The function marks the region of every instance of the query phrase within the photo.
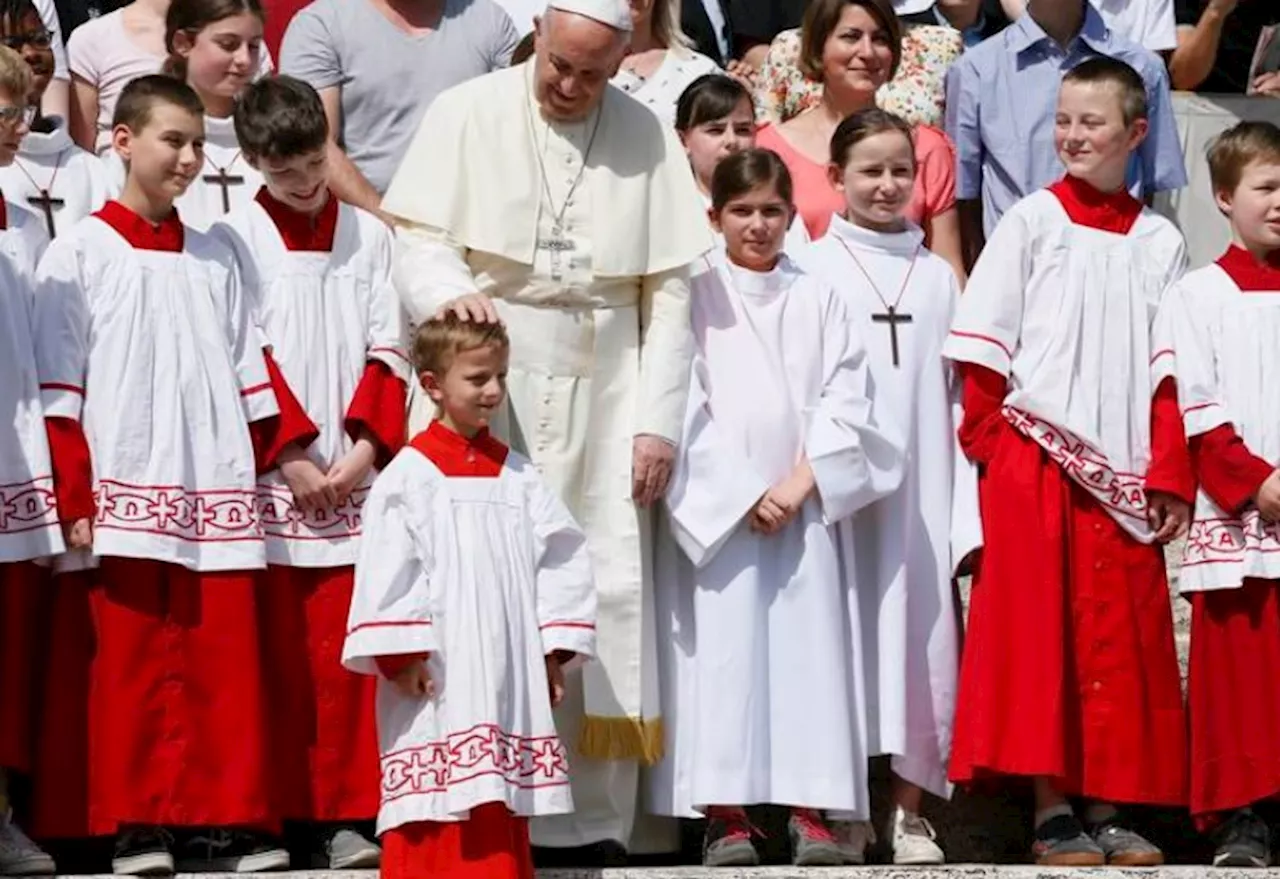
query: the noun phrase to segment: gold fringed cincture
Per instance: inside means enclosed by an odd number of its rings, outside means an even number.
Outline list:
[[[586,757],[599,760],[635,760],[646,766],[652,766],[662,759],[664,751],[664,726],[661,718],[604,717],[588,715],[584,717],[578,745],[579,752]]]

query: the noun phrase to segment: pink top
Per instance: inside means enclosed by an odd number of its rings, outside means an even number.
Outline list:
[[[815,241],[826,233],[832,214],[845,211],[844,199],[827,181],[827,164],[815,162],[792,146],[771,122],[757,132],[756,147],[774,150],[782,159],[792,176],[797,209],[811,237]],[[906,218],[923,227],[927,220],[954,207],[956,203],[955,186],[955,150],[949,138],[941,131],[931,126],[922,124],[915,127],[915,149],[918,169],[914,192],[906,213]]]

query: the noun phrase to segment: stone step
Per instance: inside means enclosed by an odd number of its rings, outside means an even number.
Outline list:
[[[1242,871],[1192,866],[1170,866],[1155,868],[1046,868],[1027,865],[976,865],[960,864],[941,867],[902,867],[880,866],[829,868],[810,868],[783,866],[752,868],[653,867],[629,868],[540,870],[537,879],[1198,879],[1203,876],[1218,879],[1238,879],[1243,875],[1251,879],[1280,879],[1280,869]],[[265,879],[376,879],[377,871],[293,871],[280,873],[262,874]],[[235,874],[178,874],[175,879],[223,879]],[[116,879],[109,876],[82,876],[73,879]]]

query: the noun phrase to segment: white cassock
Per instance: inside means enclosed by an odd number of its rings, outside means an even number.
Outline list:
[[[941,356],[960,290],[952,267],[923,247],[923,233],[915,225],[900,233],[876,233],[834,216],[827,234],[806,252],[804,264],[833,283],[852,314],[867,345],[877,417],[896,426],[907,446],[903,484],[892,494],[865,509],[840,526],[849,532],[856,552],[848,570],[851,631],[864,656],[868,753],[893,755],[894,772],[938,796],[950,795],[947,773],[957,685],[959,641],[952,586],[956,566],[981,543],[976,470],[960,450],[956,433],[961,419],[958,379]],[[911,321],[890,328],[883,320],[887,302]],[[897,337],[898,363],[895,367],[892,331]],[[859,263],[880,290],[873,289]]]
[[[1161,303],[1156,327],[1157,363],[1156,383],[1166,375],[1176,375],[1179,404],[1188,438],[1198,437],[1224,425],[1231,425],[1252,454],[1274,464],[1280,459],[1280,383],[1275,379],[1280,362],[1280,291],[1249,282],[1245,290],[1220,263],[1236,268],[1254,259],[1234,248],[1218,262],[1189,273],[1170,288]],[[1184,545],[1178,587],[1183,593],[1243,587],[1245,578],[1280,580],[1280,526],[1265,520],[1252,503],[1238,516],[1222,510],[1201,487],[1197,493],[1193,519]]]
[[[372,215],[334,199],[337,214],[330,250],[305,249],[288,239],[257,199],[214,226],[210,234],[228,245],[235,254],[246,296],[287,383],[320,432],[305,452],[325,473],[354,445],[345,425],[349,407],[371,360],[385,364],[391,374],[407,385],[413,373],[406,353],[401,306],[390,281],[392,240],[388,227]],[[296,507],[290,490],[278,468],[258,476],[258,498],[269,563],[305,567],[337,567],[355,564],[361,509],[377,473],[373,468],[340,507],[306,512]]]
[[[249,205],[264,182],[262,175],[249,164],[242,154],[234,129],[233,119],[206,116],[204,120],[205,131],[204,164],[187,190],[175,203],[184,224],[199,231],[206,231],[232,211],[244,209]],[[109,173],[111,197],[118,197],[125,182],[125,164],[114,151],[108,151],[102,156]]]
[[[659,640],[666,643],[663,685],[668,757],[652,772],[654,805],[661,813],[690,817],[708,806],[769,803],[864,812],[868,807],[866,746],[844,612],[840,521],[895,489],[902,475],[902,448],[893,430],[882,430],[872,409],[870,376],[861,334],[832,288],[784,258],[771,273],[756,273],[728,265],[718,254],[695,280],[693,318],[695,356],[681,448],[667,502],[672,530],[659,543],[656,579],[660,598]],[[767,490],[789,476],[801,458],[808,458],[818,487],[793,522],[777,535],[761,536],[750,531],[746,515]]]
[[[0,384],[0,403],[8,417],[0,422],[0,564],[55,556],[64,549],[56,505],[53,478],[38,377],[36,355],[38,340],[34,324],[35,291],[34,280],[36,263],[48,243],[40,220],[24,209],[4,203],[6,224],[0,238],[0,374],[6,377]]]
[[[377,674],[377,657],[427,652],[438,695],[431,699],[406,698],[386,679],[379,677],[377,704],[382,770],[382,803],[378,818],[378,833],[411,822],[465,820],[473,806],[502,801],[517,816],[554,815],[572,811],[565,749],[557,737],[548,694],[545,655],[559,649],[589,656],[594,652],[596,599],[585,538],[561,501],[546,487],[528,460],[511,451],[496,477],[448,478],[415,442],[401,451],[377,480],[367,502],[343,662],[354,673]]]
[[[494,432],[530,458],[577,519],[587,536],[600,597],[598,660],[571,676],[556,720],[571,753],[575,814],[533,822],[535,844],[568,847],[614,840],[641,852],[676,846],[675,825],[635,833],[640,787],[639,766],[661,756],[662,733],[653,628],[651,514],[631,501],[633,440],[643,434],[678,442],[685,404],[690,348],[688,266],[712,245],[687,160],[675,137],[647,109],[611,86],[584,121],[546,123],[532,96],[532,64],[491,73],[448,90],[433,102],[383,202],[384,210],[401,218],[394,278],[412,322],[422,322],[449,298],[479,292],[491,298],[512,340],[507,411],[494,418]],[[410,424],[425,424],[428,406],[420,406]]]
[[[51,238],[102,206],[108,198],[109,182],[107,170],[100,158],[74,144],[62,119],[50,116],[45,120],[54,126],[50,132],[32,131],[25,136],[13,164],[0,169],[0,189],[9,201],[23,206],[37,215]]]

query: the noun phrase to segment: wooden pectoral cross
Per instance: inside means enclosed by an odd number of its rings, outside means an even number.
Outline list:
[[[56,236],[55,218],[53,208],[60,208],[65,206],[65,200],[53,197],[47,189],[41,189],[38,196],[29,196],[27,200],[31,204],[41,209],[45,220],[48,235],[51,239]]]
[[[890,332],[893,366],[896,368],[900,366],[900,354],[897,324],[908,324],[912,322],[912,315],[903,313],[898,313],[894,306],[886,306],[887,313],[881,314],[874,314],[870,317],[874,323],[887,323]]]
[[[561,227],[553,227],[551,238],[539,238],[536,245],[538,250],[548,251],[550,255],[551,275],[552,280],[558,281],[562,280],[562,254],[576,250],[575,242],[564,236]]]
[[[229,175],[225,168],[219,168],[217,174],[203,176],[202,181],[220,186],[223,214],[229,213],[231,208],[229,191],[229,187],[233,185],[242,185],[246,182],[243,176]]]

